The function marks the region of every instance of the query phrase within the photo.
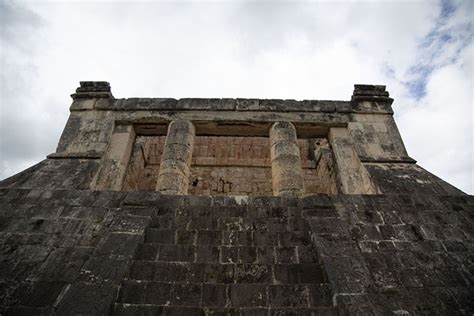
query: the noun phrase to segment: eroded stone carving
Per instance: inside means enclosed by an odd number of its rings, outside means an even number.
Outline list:
[[[195,133],[195,129],[192,123],[186,120],[178,120],[170,123],[162,156],[156,189],[164,194],[187,194],[192,154]]]
[[[297,139],[296,130],[293,124],[289,122],[278,122],[273,124],[270,130],[270,147],[272,167],[272,173],[273,189],[274,195],[281,196],[302,196],[304,193],[304,185],[303,174],[301,165],[300,152],[297,143]]]

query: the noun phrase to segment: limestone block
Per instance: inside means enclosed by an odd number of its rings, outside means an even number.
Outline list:
[[[159,174],[158,180],[159,188],[157,185],[157,189],[163,194],[168,194],[175,195],[186,194],[181,192],[185,189],[187,190],[188,182],[187,178],[183,176],[176,176],[177,172],[168,171],[164,171]]]
[[[293,124],[289,122],[278,122],[273,124],[270,130],[270,145],[272,146],[278,142],[284,141],[295,142],[297,137],[296,134],[296,130]]]
[[[114,127],[114,119],[105,112],[93,111],[75,111],[71,113],[55,153],[63,155],[78,156],[85,156],[89,153],[95,152],[97,156],[100,155],[104,152],[111,137]],[[78,99],[82,100],[86,99]]]
[[[178,160],[188,164],[189,163],[189,159],[188,154],[191,148],[190,146],[177,143],[168,143],[166,146],[167,150],[164,151],[162,155],[162,161],[173,160]]]
[[[135,138],[135,132],[132,125],[116,125],[107,149],[101,161],[99,170],[92,182],[91,189],[96,190],[108,190],[119,191],[122,189],[123,183],[132,151]]]
[[[272,166],[272,178],[274,195],[282,196],[286,195],[297,196],[304,194],[304,178],[301,164],[300,151],[297,142],[296,130],[292,123],[286,122],[278,122],[273,124],[270,130],[270,140],[271,148],[270,150]]]
[[[273,144],[270,148],[270,152],[272,159],[277,159],[281,156],[290,157],[295,157],[299,150],[298,144],[296,142],[286,141],[280,141],[280,142]]]
[[[363,161],[382,161],[389,162],[406,161],[411,160],[408,155],[395,122],[391,115],[358,114],[354,114],[353,117],[354,122],[350,122],[348,125],[349,132],[354,140],[355,149],[359,157]]]
[[[195,131],[194,125],[190,121],[182,120],[178,120],[170,123],[162,156],[156,189],[165,194],[187,194],[192,155]]]
[[[175,121],[171,123],[170,127],[167,134],[166,145],[173,144],[179,144],[185,146],[191,147],[194,140],[195,130],[193,125],[189,125],[182,122],[188,122],[191,124],[193,124],[188,121],[182,120],[178,120],[180,121]],[[172,123],[176,122],[176,124]]]
[[[338,174],[338,178],[341,188],[341,192],[344,194],[378,194],[377,189],[370,179],[370,175],[360,161],[358,156],[355,150],[347,128],[339,127],[330,128],[329,135],[329,139],[335,157]]]
[[[190,170],[190,166],[187,162],[181,161],[177,159],[171,159],[163,160],[161,164],[160,165],[160,172],[167,173],[169,173],[188,174]]]
[[[94,99],[96,98],[92,99],[78,99],[74,100],[70,108],[70,111],[74,111],[91,110],[94,108],[94,105],[98,99]]]

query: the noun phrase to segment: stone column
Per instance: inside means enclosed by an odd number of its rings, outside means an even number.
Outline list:
[[[297,144],[297,139],[296,130],[293,124],[289,122],[275,122],[270,129],[270,137],[273,191],[275,196],[300,196],[304,194],[304,183],[299,148]]]
[[[190,121],[184,120],[177,120],[171,122],[168,128],[167,136],[162,156],[156,189],[164,194],[169,194],[182,195],[187,193],[191,162],[195,131],[194,125]]]
[[[328,137],[334,154],[338,173],[338,180],[341,192],[344,194],[377,194],[377,187],[372,183],[369,173],[361,162],[354,148],[348,129],[344,127],[334,127],[330,128]]]
[[[136,135],[132,125],[116,125],[105,153],[100,162],[99,170],[91,184],[91,190],[107,190],[118,191],[122,190],[123,183],[127,169]]]

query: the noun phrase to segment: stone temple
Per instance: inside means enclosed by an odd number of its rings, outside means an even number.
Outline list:
[[[72,97],[70,115],[56,151],[35,166],[0,182],[0,315],[472,315],[474,311],[474,199],[420,167],[407,153],[393,118],[392,101],[383,85],[356,85],[350,101],[239,99],[114,98],[108,82],[82,82]]]

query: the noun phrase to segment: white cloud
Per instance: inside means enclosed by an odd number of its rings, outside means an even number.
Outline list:
[[[1,152],[0,179],[24,168],[25,162],[38,161],[54,149],[68,115],[69,95],[81,80],[106,80],[111,82],[113,93],[118,97],[143,96],[195,97],[260,97],[306,99],[350,99],[354,83],[385,83],[395,100],[396,118],[410,154],[424,166],[465,191],[473,192],[472,175],[472,118],[465,113],[471,111],[473,82],[472,49],[465,46],[466,28],[461,26],[472,22],[472,6],[468,1],[454,4],[458,9],[450,16],[441,21],[442,6],[436,1],[340,2],[151,2],[144,1],[139,3],[121,2],[29,2],[19,5],[3,1],[2,6],[16,9],[9,11],[11,19],[2,19],[2,26],[8,26],[8,37],[2,36],[2,69],[8,83],[2,83],[0,140]],[[426,95],[418,101],[409,91],[406,82],[420,77],[420,73],[412,73],[411,69],[422,61],[437,66],[427,79]],[[452,35],[449,45],[424,48],[419,45],[434,30]],[[440,154],[437,139],[443,140],[444,150]],[[457,104],[446,108],[445,103],[455,100]],[[453,158],[460,167],[454,169]]]
[[[430,171],[451,183],[456,184],[467,192],[473,192],[474,171],[473,166],[473,151],[474,146],[473,139],[473,92],[472,62],[474,50],[472,44],[464,49],[457,62],[442,67],[434,71],[427,83],[427,95],[415,106],[402,112],[399,117],[399,128],[403,131],[406,145],[410,153],[418,159],[420,164]]]

